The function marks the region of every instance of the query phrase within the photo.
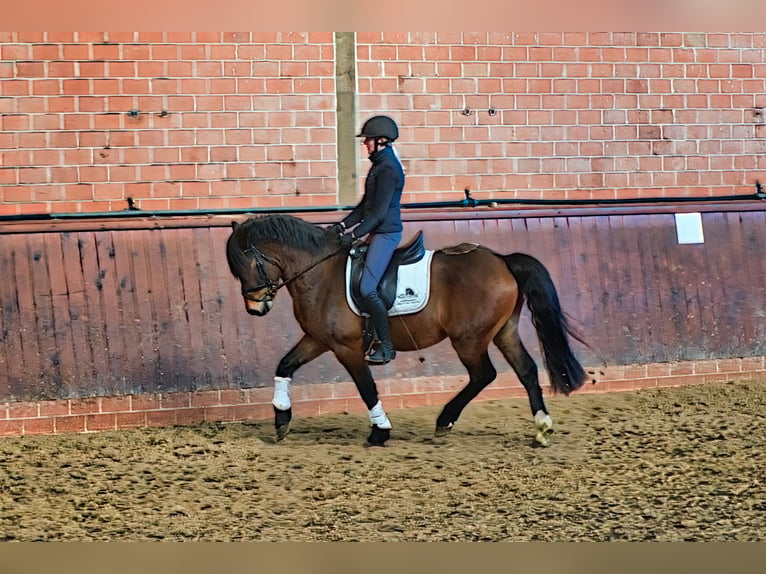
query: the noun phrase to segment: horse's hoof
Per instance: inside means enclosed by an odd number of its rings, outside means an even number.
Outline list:
[[[390,429],[381,429],[376,425],[372,425],[371,432],[367,439],[365,446],[370,447],[384,447],[386,442],[390,437]]]
[[[449,423],[448,425],[444,426],[437,425],[435,431],[434,435],[437,437],[442,437],[448,435],[451,431],[455,423]]]
[[[552,419],[548,414],[542,411],[538,411],[534,417],[535,426],[537,430],[535,438],[536,443],[542,446],[549,446],[550,443],[548,437],[554,432]]]
[[[550,442],[548,438],[551,435],[556,431],[550,427],[545,427],[543,428],[538,428],[535,438],[536,443],[541,446],[546,447],[550,445]]]
[[[540,431],[536,433],[535,441],[539,446],[546,447],[550,446],[550,442],[546,436],[553,432],[552,431],[545,433]]]
[[[283,440],[289,432],[292,413],[291,409],[281,410],[274,407],[275,418],[276,440],[279,441]]]
[[[276,427],[276,441],[279,442],[285,438],[289,432],[290,428],[290,423],[289,423]]]

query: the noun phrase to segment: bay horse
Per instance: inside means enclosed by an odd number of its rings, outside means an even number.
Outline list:
[[[494,342],[513,369],[528,393],[538,443],[546,446],[554,425],[544,402],[537,367],[518,336],[518,324],[525,300],[539,339],[552,390],[567,395],[583,385],[587,375],[570,348],[568,335],[581,340],[569,327],[548,269],[536,258],[519,252],[503,256],[484,246],[472,244],[470,249],[435,250],[431,262],[431,293],[426,307],[405,317],[407,322],[391,321],[391,336],[397,351],[413,351],[430,347],[448,337],[469,375],[469,383],[446,404],[436,420],[435,435],[444,436],[452,429],[466,405],[497,377],[488,353],[489,344]],[[304,334],[297,344],[284,355],[276,368],[273,401],[277,442],[287,434],[291,420],[290,385],[297,369],[330,350],[351,376],[370,415],[371,431],[366,444],[381,447],[390,437],[391,424],[381,404],[369,364],[364,360],[363,318],[354,313],[345,299],[345,267],[349,251],[330,230],[288,214],[272,214],[250,218],[241,224],[233,221],[225,252],[231,272],[239,280],[247,312],[260,317],[269,313],[278,290],[285,285],[292,298],[295,317]]]

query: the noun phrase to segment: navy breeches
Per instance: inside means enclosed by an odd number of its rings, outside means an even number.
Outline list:
[[[370,234],[370,242],[363,271],[360,280],[360,293],[363,298],[375,292],[390,261],[396,248],[401,240],[402,232],[392,232],[394,233]]]

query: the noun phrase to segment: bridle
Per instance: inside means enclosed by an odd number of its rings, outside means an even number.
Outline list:
[[[242,296],[247,300],[259,303],[272,302],[279,290],[300,277],[324,261],[335,255],[343,249],[343,245],[341,245],[303,270],[286,280],[279,282],[273,281],[268,275],[265,268],[265,263],[269,263],[281,270],[280,266],[275,260],[264,253],[249,241],[248,247],[241,252],[244,254],[252,254],[255,259],[257,273],[260,283],[252,287],[242,288]],[[253,293],[263,290],[266,289],[265,294],[261,297],[256,297]]]
[[[244,254],[252,253],[255,259],[258,276],[260,283],[252,287],[242,287],[242,294],[244,298],[250,301],[260,303],[272,301],[276,295],[277,291],[285,285],[285,281],[280,284],[274,282],[267,274],[265,268],[266,261],[279,269],[278,263],[262,252],[250,242],[248,247],[241,252]],[[253,293],[263,290],[265,287],[266,293],[262,298],[256,297]]]

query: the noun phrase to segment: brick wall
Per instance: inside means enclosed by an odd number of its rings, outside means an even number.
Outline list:
[[[662,33],[581,33],[358,33],[360,109],[389,110],[405,126],[399,150],[408,161],[408,189],[419,201],[456,199],[444,193],[469,187],[476,197],[567,199],[719,195],[753,192],[756,179],[766,184],[766,126],[764,120],[766,93],[766,34]]]
[[[726,33],[359,33],[356,40],[358,103],[356,121],[385,110],[403,125],[399,148],[408,172],[406,202],[460,199],[466,186],[478,197],[572,199],[660,196],[703,196],[751,193],[757,180],[765,181],[766,34]],[[336,135],[335,46],[332,33],[0,33],[0,214],[123,210],[129,196],[144,210],[333,205],[338,204]],[[359,158],[360,173],[366,171],[366,160]]]
[[[105,211],[126,209],[126,197],[132,197],[140,208],[156,210],[325,205],[336,203],[334,50],[333,33],[7,33],[0,35],[0,147],[3,156],[0,165],[0,213]]]
[[[0,402],[0,436],[85,432],[161,426],[198,424],[203,422],[269,420],[273,418],[273,388],[256,388],[251,389],[164,393],[27,402]],[[628,391],[643,389],[736,381],[760,381],[766,373],[763,357],[673,363],[628,365],[604,369],[597,385],[585,385],[577,394]],[[444,406],[465,384],[465,376],[383,379],[377,381],[382,402],[395,422],[395,410],[428,405]],[[352,382],[337,382],[293,386],[292,396],[294,416],[300,417],[345,412],[363,413],[367,411]],[[483,390],[474,402],[513,398],[524,399],[527,395],[517,378],[509,372],[501,372],[491,386]],[[546,394],[551,391],[545,373],[541,370],[541,384]]]

